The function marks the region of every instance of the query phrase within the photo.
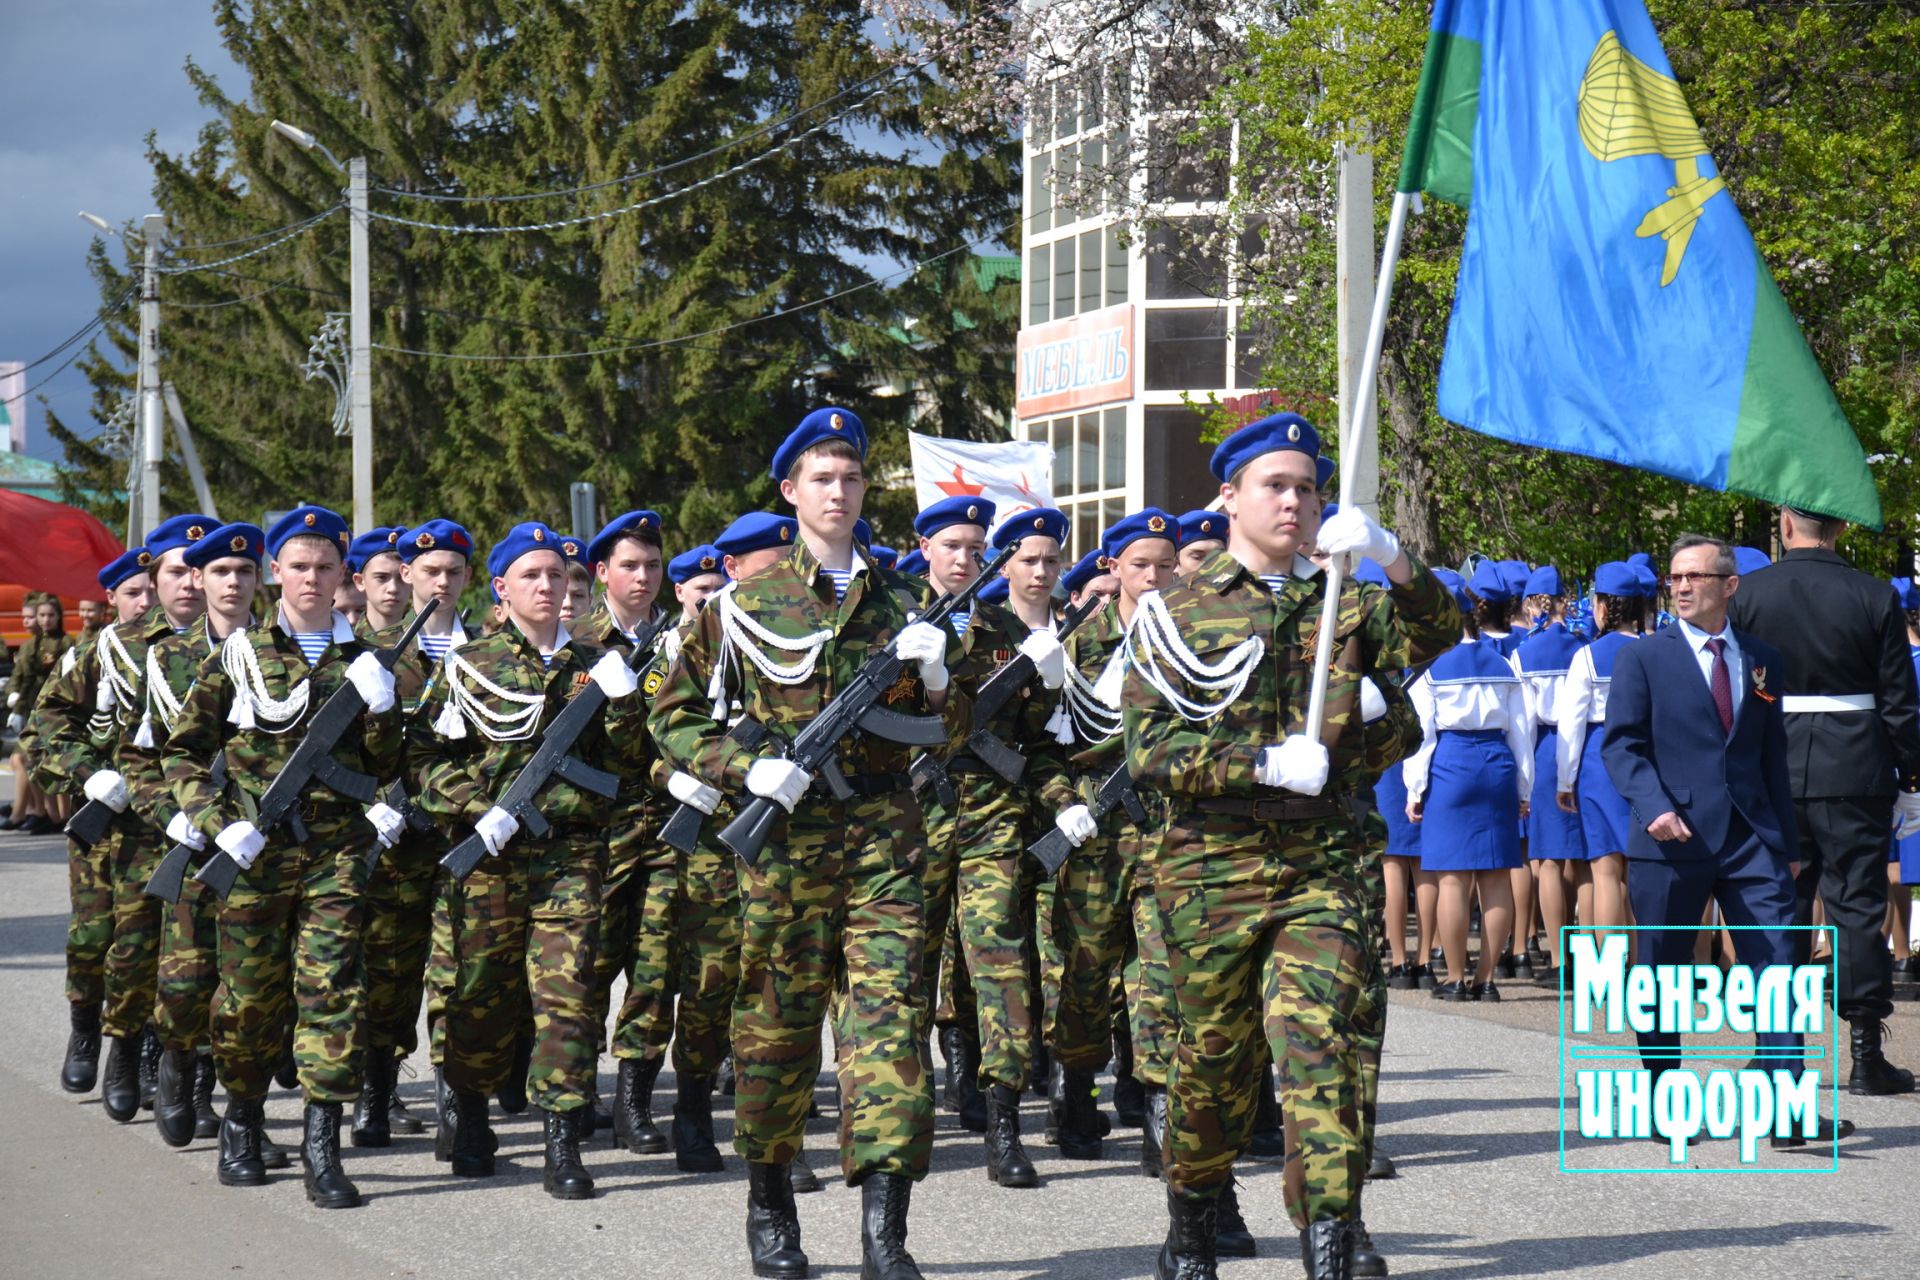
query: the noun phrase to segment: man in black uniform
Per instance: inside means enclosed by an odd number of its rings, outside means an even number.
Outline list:
[[[1856,570],[1834,549],[1843,521],[1783,507],[1779,525],[1785,552],[1780,561],[1745,578],[1730,607],[1731,623],[1780,650],[1786,664],[1782,674],[1753,672],[1756,690],[1777,691],[1784,704],[1799,841],[1798,924],[1810,924],[1815,891],[1824,900],[1827,922],[1836,929],[1839,1015],[1850,1023],[1852,1059],[1849,1091],[1860,1096],[1912,1092],[1914,1073],[1888,1063],[1882,1052],[1883,1020],[1892,1014],[1891,962],[1881,934],[1887,907],[1886,853],[1893,828],[1920,830],[1920,703],[1901,613],[1886,583]]]

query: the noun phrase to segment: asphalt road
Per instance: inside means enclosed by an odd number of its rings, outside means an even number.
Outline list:
[[[361,1210],[325,1213],[307,1206],[296,1168],[262,1189],[219,1188],[209,1141],[177,1152],[164,1146],[145,1117],[123,1128],[105,1119],[97,1098],[63,1095],[56,1081],[67,1026],[61,993],[66,905],[63,842],[0,834],[0,1133],[0,1277],[286,1275],[449,1278],[746,1277],[743,1169],[735,1157],[720,1176],[682,1176],[669,1156],[635,1157],[597,1141],[587,1157],[601,1194],[593,1202],[557,1203],[541,1193],[539,1134],[532,1118],[500,1119],[502,1175],[486,1183],[457,1182],[431,1159],[431,1137],[403,1138],[388,1152],[346,1152],[347,1168],[369,1200]],[[1368,1188],[1367,1219],[1396,1276],[1475,1277],[1882,1277],[1913,1272],[1920,1108],[1914,1099],[1842,1099],[1842,1112],[1862,1126],[1831,1173],[1831,1149],[1796,1156],[1762,1151],[1757,1166],[1778,1176],[1735,1173],[1732,1142],[1706,1142],[1687,1163],[1692,1175],[1563,1173],[1555,1002],[1518,992],[1497,1010],[1437,1005],[1420,993],[1395,993],[1382,1094],[1381,1146],[1399,1162],[1400,1177]],[[1138,1133],[1121,1130],[1105,1163],[1067,1163],[1038,1141],[1039,1103],[1030,1099],[1025,1124],[1046,1185],[1035,1191],[1000,1190],[984,1178],[979,1141],[942,1113],[932,1176],[916,1190],[910,1244],[928,1276],[1100,1280],[1148,1275],[1166,1220],[1162,1188],[1137,1173]],[[1222,1264],[1227,1278],[1299,1275],[1296,1236],[1285,1218],[1277,1169],[1248,1165],[1241,1198],[1263,1257]],[[799,1201],[806,1246],[818,1276],[857,1276],[859,1194],[835,1182]],[[831,1079],[820,1080],[826,1117],[809,1125],[808,1154],[823,1174],[835,1168]],[[1891,1046],[1896,1061],[1920,1064],[1919,1004],[1897,1014]],[[275,1139],[296,1142],[299,1108],[292,1094],[276,1091],[268,1110]],[[430,1075],[422,1055],[402,1090],[418,1114],[429,1111]],[[1574,1141],[1567,1162],[1594,1164],[1627,1149]],[[603,1089],[612,1090],[612,1060],[602,1061]],[[672,1081],[662,1078],[657,1104],[670,1102]],[[731,1113],[718,1115],[725,1150]]]

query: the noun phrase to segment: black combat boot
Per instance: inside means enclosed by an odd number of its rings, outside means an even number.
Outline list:
[[[1054,1116],[1058,1146],[1063,1157],[1087,1161],[1102,1157],[1103,1145],[1096,1126],[1096,1088],[1092,1072],[1083,1069],[1060,1067],[1059,1110]]]
[[[957,1066],[959,1055],[958,1041],[959,1031],[957,1024],[940,1027],[938,1033],[943,1065],[941,1103],[948,1111],[957,1111],[959,1107],[957,1085]]]
[[[956,1029],[955,1094],[955,1105],[962,1127],[972,1132],[984,1133],[987,1126],[985,1098],[979,1087],[977,1078],[980,1061],[980,1049],[977,1031],[962,1027]]]
[[[532,1040],[530,1036],[523,1035],[516,1038],[510,1068],[507,1076],[496,1091],[495,1100],[506,1115],[517,1115],[523,1113],[528,1105],[526,1086],[532,1055]]]
[[[340,1125],[343,1105],[337,1102],[310,1102],[306,1104],[301,1156],[305,1175],[305,1190],[310,1203],[325,1209],[353,1208],[362,1204],[359,1193],[342,1169],[340,1155]]]
[[[1360,1206],[1357,1200],[1354,1207],[1354,1216],[1348,1226],[1353,1277],[1371,1280],[1383,1280],[1390,1275],[1387,1260],[1375,1248],[1360,1212]]]
[[[411,1113],[400,1094],[398,1083],[405,1055],[396,1048],[393,1055],[393,1089],[391,1093],[389,1108],[389,1131],[394,1134],[419,1135],[426,1131],[423,1122]]]
[[[257,1186],[267,1183],[266,1171],[261,1156],[260,1142],[264,1129],[264,1100],[258,1099],[249,1101],[230,1098],[220,1132],[217,1171],[218,1181],[225,1186]]]
[[[724,1171],[725,1164],[714,1138],[711,1103],[713,1087],[711,1077],[678,1072],[676,1076],[677,1091],[672,1120],[672,1143],[678,1168],[684,1172],[711,1173]]]
[[[299,1084],[297,1062],[294,1052],[293,1031],[289,1029],[275,1072],[274,1080],[281,1088],[290,1089],[294,1088]]]
[[[155,1105],[157,1090],[159,1065],[164,1050],[152,1022],[143,1027],[139,1042],[139,1065],[138,1074],[141,1110],[151,1110]]]
[[[1020,1122],[1020,1091],[995,1082],[987,1091],[988,1127],[986,1135],[987,1171],[989,1180],[1003,1187],[1028,1188],[1040,1185],[1037,1174],[1021,1143]]]
[[[1113,1102],[1118,1120],[1122,1125],[1138,1128],[1144,1123],[1146,1094],[1144,1088],[1133,1075],[1134,1062],[1130,1026],[1124,1014],[1113,1016],[1110,1029],[1114,1058],[1113,1062],[1114,1078]]]
[[[130,1122],[139,1110],[140,1090],[139,1037],[110,1037],[106,1064],[102,1081],[102,1104],[108,1117],[120,1123]]]
[[[659,1058],[622,1058],[619,1063],[613,1125],[615,1142],[638,1154],[659,1154],[669,1150],[667,1139],[658,1128],[652,1113],[652,1091],[663,1062]]]
[[[1168,1234],[1155,1264],[1155,1280],[1216,1280],[1217,1201],[1211,1199],[1195,1200],[1184,1198],[1170,1188],[1168,1194],[1170,1224]]]
[[[157,1073],[155,1115],[156,1128],[166,1145],[178,1148],[190,1145],[195,1135],[195,1117],[193,1100],[194,1060],[191,1050],[170,1050],[164,1050]]]
[[[579,1157],[578,1110],[565,1112],[545,1111],[545,1158],[544,1187],[549,1195],[562,1200],[581,1200],[594,1198],[594,1183]]]
[[[368,1055],[363,1086],[355,1105],[350,1138],[352,1145],[357,1148],[385,1148],[391,1146],[391,1130],[390,1113],[397,1066],[393,1058],[383,1051],[373,1051]]]
[[[490,1124],[487,1098],[485,1094],[452,1092],[441,1133],[452,1132],[448,1158],[454,1176],[475,1178],[493,1176],[495,1172],[495,1143]]]
[[[1876,1096],[1914,1092],[1915,1078],[1911,1071],[1894,1066],[1886,1060],[1883,1051],[1884,1026],[1877,1018],[1866,1018],[1850,1022],[1850,1040],[1852,1056],[1849,1090],[1853,1095]]]
[[[912,1186],[911,1180],[902,1175],[875,1172],[867,1175],[861,1184],[862,1200],[862,1257],[861,1280],[923,1280],[922,1274],[906,1248],[907,1222]]]
[[[1242,1215],[1238,1201],[1236,1184],[1231,1175],[1216,1199],[1215,1257],[1254,1257],[1257,1252],[1256,1242]]]
[[[786,1165],[750,1162],[749,1167],[749,1204],[746,1231],[754,1276],[774,1280],[801,1280],[809,1274],[808,1261],[801,1249],[800,1229]]]
[[[1353,1242],[1350,1221],[1343,1219],[1315,1221],[1299,1235],[1306,1280],[1353,1280]]]
[[[86,1093],[93,1089],[97,1081],[101,1038],[101,1010],[99,1004],[71,1004],[70,1009],[70,1035],[61,1071],[61,1088],[68,1093]]]
[[[1047,1096],[1048,1084],[1051,1078],[1052,1066],[1052,1055],[1047,1045],[1036,1038],[1032,1055],[1033,1067],[1029,1077],[1029,1087],[1035,1096],[1043,1097]]]
[[[1146,1176],[1161,1178],[1163,1171],[1163,1149],[1166,1132],[1167,1105],[1165,1088],[1149,1086],[1147,1092],[1147,1105],[1142,1134],[1140,1171]]]
[[[811,1168],[803,1148],[797,1150],[793,1159],[786,1167],[790,1189],[795,1194],[806,1194],[821,1191],[821,1184],[817,1175]]]
[[[1391,1158],[1376,1148],[1371,1156],[1365,1177],[1367,1181],[1390,1179],[1397,1176],[1397,1169]]]
[[[192,1105],[194,1113],[194,1138],[199,1139],[215,1138],[220,1132],[220,1118],[213,1105],[213,1094],[217,1075],[214,1061],[210,1052],[202,1050],[195,1053],[193,1059],[194,1070],[192,1093]]]
[[[1279,1163],[1285,1160],[1285,1143],[1282,1111],[1277,1098],[1274,1068],[1269,1064],[1261,1074],[1256,1093],[1256,1115],[1245,1157],[1261,1163]]]
[[[446,1081],[443,1067],[434,1067],[434,1097],[436,1121],[435,1150],[435,1160],[444,1163],[452,1159],[457,1123],[457,1111],[452,1090]]]

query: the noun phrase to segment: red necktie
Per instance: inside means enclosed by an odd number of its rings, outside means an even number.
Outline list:
[[[1723,730],[1723,735],[1730,735],[1733,723],[1733,707],[1729,666],[1724,657],[1726,641],[1716,636],[1705,643],[1713,655],[1713,663],[1710,674],[1710,688]]]

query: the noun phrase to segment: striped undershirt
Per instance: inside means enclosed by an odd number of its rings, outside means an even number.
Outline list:
[[[837,570],[824,567],[820,570],[827,575],[832,583],[835,595],[837,601],[843,600],[851,581],[853,574],[853,570]]]
[[[1260,574],[1259,577],[1274,594],[1279,595],[1290,580],[1290,575],[1284,574]]]
[[[422,651],[436,663],[442,660],[452,645],[453,635],[449,632],[437,634],[420,633],[418,637]]]
[[[330,630],[310,632],[295,632],[292,636],[308,665],[314,665],[332,642],[332,634]]]
[[[955,634],[964,637],[973,612],[969,610],[958,610],[949,615]]]

